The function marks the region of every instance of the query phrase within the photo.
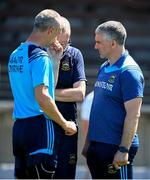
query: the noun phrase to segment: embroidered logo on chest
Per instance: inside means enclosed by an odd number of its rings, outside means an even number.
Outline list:
[[[109,83],[114,83],[116,76],[117,75],[111,75],[108,80]]]
[[[69,61],[66,61],[62,62],[61,70],[62,69],[64,71],[69,71],[70,69]]]

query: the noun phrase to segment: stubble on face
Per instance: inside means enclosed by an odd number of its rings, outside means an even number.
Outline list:
[[[104,59],[105,58],[109,58],[109,54],[111,49],[111,45],[109,40],[107,40],[105,34],[101,33],[100,34],[96,34],[95,38],[96,46],[97,51],[98,50],[100,58]]]

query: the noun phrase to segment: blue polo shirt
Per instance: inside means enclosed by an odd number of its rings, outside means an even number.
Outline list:
[[[73,88],[73,84],[78,81],[82,81],[80,80],[86,81],[84,69],[84,62],[83,57],[79,49],[69,46],[65,52],[64,53],[60,63],[59,74],[58,80],[57,84],[56,89],[60,89]],[[77,111],[76,102],[60,102],[56,101],[58,108],[63,115],[67,120],[71,120],[75,121],[77,117]]]
[[[49,88],[49,92],[52,98],[54,98],[54,78],[52,69],[52,65],[48,55],[46,51],[39,46],[30,42],[25,42],[20,45],[17,49],[13,51],[10,57],[8,65],[8,69],[11,87],[14,98],[14,106],[13,117],[16,118],[25,118],[34,116],[42,114],[43,112],[39,106],[35,98],[34,89],[36,87],[43,84]]]
[[[143,97],[144,85],[144,79],[141,71],[138,65],[128,53],[127,50],[119,59],[115,64],[112,65],[111,66],[107,60],[100,68],[97,80],[95,83],[94,92],[94,97],[93,101],[90,115],[89,134],[89,139],[92,141],[102,142],[105,143],[119,145],[121,141],[122,134],[125,116],[126,116],[126,113],[124,105],[125,102],[133,99],[139,97]],[[136,134],[131,145],[138,145],[138,138]]]

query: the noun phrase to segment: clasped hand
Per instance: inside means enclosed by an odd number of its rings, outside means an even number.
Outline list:
[[[59,63],[61,58],[62,58],[63,51],[63,47],[62,46],[59,42],[60,41],[56,40],[48,47],[47,52],[52,59],[53,60],[57,62],[55,63]]]
[[[119,151],[117,151],[114,157],[113,164],[113,165],[116,169],[120,169],[122,167],[120,166],[124,166],[128,164],[129,164],[128,157],[129,156],[128,153],[123,153]]]
[[[64,130],[65,130],[65,134],[69,136],[73,135],[77,132],[77,128],[76,124],[72,121],[67,121],[66,124],[66,126]]]

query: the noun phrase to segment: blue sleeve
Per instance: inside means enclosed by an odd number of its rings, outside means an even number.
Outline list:
[[[128,101],[137,97],[143,97],[144,87],[144,78],[141,72],[141,71],[135,69],[132,69],[124,71],[121,75],[121,88],[124,102]]]
[[[33,86],[34,87],[38,86],[39,85],[43,84],[48,87],[49,87],[50,74],[52,70],[51,64],[50,63],[50,59],[46,56],[42,56],[38,58],[37,58],[33,61],[31,63],[31,67],[30,69],[32,78]]]
[[[85,73],[84,68],[84,62],[83,57],[80,51],[78,50],[75,56],[73,57],[75,61],[73,69],[74,72],[73,77],[73,83],[74,83],[81,80],[85,80],[86,81]]]

